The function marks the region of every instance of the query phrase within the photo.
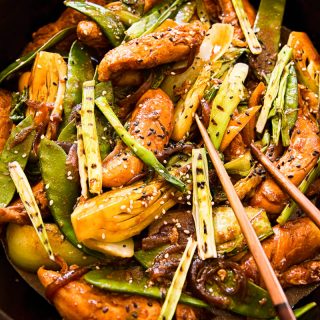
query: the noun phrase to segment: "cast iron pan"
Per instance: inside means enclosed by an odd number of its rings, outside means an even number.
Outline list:
[[[32,32],[41,26],[56,19],[63,8],[62,0],[0,0],[0,70],[17,58],[26,43],[30,40]],[[12,267],[5,256],[2,246],[0,244],[0,320],[38,320],[42,319],[49,320],[56,320],[61,318],[52,306],[30,287]],[[320,16],[320,0],[287,0],[287,6],[285,17],[284,25],[293,30],[302,31],[306,31],[312,39],[316,46],[320,49],[320,30],[319,26]],[[320,307],[320,289],[318,289],[300,302],[299,306],[309,302],[316,301]],[[320,319],[320,309],[319,306],[302,319]],[[256,4],[259,1],[251,1]]]

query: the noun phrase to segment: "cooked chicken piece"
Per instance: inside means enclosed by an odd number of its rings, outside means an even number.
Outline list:
[[[301,95],[302,100],[307,109],[309,109],[311,113],[316,114],[319,112],[319,100],[316,94],[307,88],[301,85],[299,85],[299,87]]]
[[[227,162],[240,157],[240,156],[245,154],[247,150],[242,138],[242,136],[241,134],[237,134],[233,140],[231,141],[230,145],[226,148],[224,152],[225,160]]]
[[[162,1],[160,0],[145,0],[144,3],[144,13],[145,13],[151,9],[153,7],[160,2]]]
[[[97,48],[105,48],[108,46],[108,42],[106,38],[103,34],[99,26],[93,21],[89,21],[83,20],[85,21],[80,21],[77,26],[77,38],[85,44],[90,47]]]
[[[67,320],[89,319],[100,320],[121,320],[125,319],[154,320],[158,319],[161,309],[161,305],[157,300],[151,299],[136,295],[124,295],[116,294],[100,290],[88,284],[82,280],[77,280],[68,283],[63,287],[58,290],[53,298],[53,302],[62,317]],[[188,306],[178,305],[176,315],[176,320],[193,320],[200,319],[199,316],[200,311],[194,309]],[[38,271],[38,276],[43,286],[46,287],[60,276],[58,272],[46,270],[41,267]]]
[[[320,229],[308,218],[300,218],[289,222],[288,222],[283,226],[278,225],[273,228],[274,232],[273,236],[262,242],[263,248],[273,268],[277,274],[283,273],[291,267],[316,256],[320,251]],[[242,259],[241,266],[248,278],[252,279],[256,284],[261,284],[262,280],[260,276],[254,260],[251,254],[248,254]]]
[[[292,267],[280,275],[279,279],[281,284],[284,288],[297,285],[305,285],[320,282],[320,263],[319,259],[314,261],[308,261]]]
[[[169,97],[160,89],[148,90],[140,99],[137,103],[136,107],[132,114],[129,129],[129,133],[142,145],[156,154],[163,151],[164,147],[169,141],[173,127],[173,104]],[[143,162],[132,153],[121,141],[116,147],[111,154],[109,154],[103,162],[103,187],[112,187],[124,185],[141,172],[144,166]]]
[[[181,60],[186,59],[192,48],[199,46],[203,40],[204,34],[204,30],[201,23],[197,21],[189,24],[179,25],[173,28],[168,28],[167,31],[152,33],[130,41],[119,46],[110,51],[105,55],[98,68],[99,78],[100,81],[106,81],[115,75],[125,70],[145,69],[152,68],[158,65]]]
[[[3,89],[0,89],[0,154],[3,149],[6,142],[10,134],[12,123],[9,117],[10,116],[11,106],[11,94],[7,91]]]
[[[23,55],[38,48],[50,39],[50,38],[63,29],[69,27],[76,26],[78,22],[86,19],[86,16],[68,7],[56,21],[43,26],[33,33],[32,37],[33,39],[25,48],[22,54]],[[57,48],[62,49],[68,49],[76,37],[73,35],[60,42],[57,46]],[[106,4],[106,0],[89,0],[91,2],[102,5]]]
[[[10,222],[18,224],[29,224],[30,222],[28,215],[21,200],[19,199],[12,203],[9,207],[4,208],[0,208],[0,224]],[[33,186],[32,190],[42,215],[44,216],[47,214],[48,202],[45,191],[45,187],[42,181]]]
[[[127,70],[129,71],[124,71],[120,76],[120,73],[117,77],[113,78],[112,82],[114,86],[126,87],[129,86],[140,86],[144,81],[143,71],[133,70]]]
[[[298,117],[291,139],[289,147],[285,153],[276,164],[279,170],[289,178],[297,187],[300,183],[315,165],[320,155],[320,139],[318,126],[313,118],[307,110],[308,109],[300,109]],[[289,198],[287,194],[281,189],[271,177],[267,177],[267,179],[258,187],[257,191],[251,201],[252,206],[263,208],[270,214],[279,214],[285,206]]]

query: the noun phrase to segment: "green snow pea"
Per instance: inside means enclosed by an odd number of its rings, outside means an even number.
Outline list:
[[[69,27],[71,28],[66,28],[62,30],[57,33],[52,37],[49,40],[36,50],[30,52],[24,56],[19,58],[7,67],[2,71],[0,73],[0,83],[4,80],[9,76],[16,72],[28,64],[32,62],[38,52],[45,50],[53,46],[71,33],[77,28],[73,27]]]
[[[9,174],[8,167],[8,163],[15,161],[17,161],[24,170],[27,163],[34,139],[35,135],[35,131],[33,128],[33,119],[31,115],[19,123],[12,131],[0,156],[0,183],[2,190],[0,193],[0,207],[4,207],[8,205],[11,201],[16,191],[16,188]],[[13,146],[13,141],[20,135],[26,135],[23,141]]]
[[[59,228],[63,234],[69,241],[73,245],[85,253],[99,257],[102,255],[85,247],[78,242],[72,226],[70,217],[77,200],[77,198],[80,194],[80,186],[77,180],[74,176],[73,178],[74,172],[68,175],[68,169],[66,165],[67,156],[63,149],[54,142],[44,137],[41,141],[39,151],[40,165],[42,177],[45,184],[46,194],[49,201],[49,208],[52,215]]]
[[[62,129],[66,127],[69,121],[69,118],[73,108],[82,101],[82,82],[93,79],[94,71],[92,64],[90,56],[85,48],[80,42],[76,41],[72,45],[70,51],[68,61],[68,72],[67,77],[66,90],[64,99],[63,104],[64,116],[64,120],[61,126]]]

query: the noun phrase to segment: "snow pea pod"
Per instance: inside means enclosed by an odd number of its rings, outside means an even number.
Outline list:
[[[148,286],[148,279],[145,277],[137,279],[133,279],[133,281],[126,281],[124,277],[121,277],[121,273],[116,274],[111,268],[103,268],[105,269],[91,271],[84,276],[85,281],[99,288],[110,291],[123,293],[136,294],[157,299],[161,299],[164,298],[163,293],[159,287],[155,286]],[[186,294],[182,294],[180,298],[180,302],[188,304],[196,307],[200,307],[209,308],[208,304],[199,299],[190,296]]]
[[[15,193],[16,188],[9,174],[8,163],[12,162],[17,161],[23,169],[25,168],[32,146],[35,135],[35,131],[33,128],[33,120],[31,115],[19,123],[12,131],[0,156],[0,185],[2,189],[0,193],[0,207],[4,207],[8,205],[11,201]],[[16,139],[24,139],[20,142],[16,144]],[[15,144],[13,147],[13,143]]]
[[[132,278],[131,281],[127,281],[120,270],[115,271],[110,268],[103,268],[105,269],[91,271],[84,276],[85,281],[101,289],[109,291],[130,294],[136,294],[147,297],[158,299],[164,299],[163,291],[158,286],[148,286],[148,279],[144,277],[137,279]],[[249,281],[248,280],[246,293],[245,297],[239,297],[239,295],[226,295],[216,284],[212,286],[211,294],[222,296],[224,296],[230,301],[226,309],[245,316],[266,319],[273,317],[275,315],[271,300],[268,294],[265,290]],[[209,304],[199,299],[193,297],[186,294],[182,293],[180,298],[180,302],[196,307],[205,308],[210,308]],[[234,281],[232,273],[228,275],[232,278],[230,281]],[[264,301],[263,305],[258,302]]]
[[[88,2],[76,1],[64,1],[65,5],[74,9],[82,13],[90,18],[96,22],[100,27],[103,33],[113,46],[115,47],[120,45],[123,39],[125,34],[124,35],[125,30],[123,25],[118,19],[112,11],[99,5],[92,3]]]
[[[31,52],[20,58],[19,58],[7,67],[2,71],[0,73],[0,83],[4,80],[9,76],[16,72],[28,64],[33,61],[38,52],[45,50],[53,46],[67,36],[74,31],[75,31],[75,27],[69,27],[71,28],[66,28],[62,30],[57,33],[52,37],[49,40],[36,50]]]
[[[77,239],[72,226],[70,217],[80,192],[79,184],[74,176],[74,172],[68,171],[66,164],[67,156],[63,149],[54,142],[44,137],[40,142],[39,155],[41,172],[43,180],[45,184],[46,194],[49,201],[49,208],[52,215],[60,230],[73,246],[88,254],[98,256],[99,254],[92,251],[80,244]]]
[[[82,99],[82,82],[93,79],[94,71],[92,64],[90,56],[85,48],[80,42],[76,41],[72,45],[69,55],[68,62],[68,72],[67,77],[66,90],[63,104],[64,114],[64,120],[61,128],[65,128],[68,124],[70,115],[74,106],[80,103]]]
[[[148,12],[138,21],[132,24],[131,27],[126,30],[126,34],[125,41],[128,41],[150,33],[154,31],[158,27],[159,27],[164,20],[176,14],[179,6],[185,1],[175,0],[177,1],[171,0],[166,0],[156,5]]]
[[[281,131],[282,135],[282,140],[283,146],[289,146],[290,142],[290,131],[294,126],[297,119],[298,113],[298,85],[297,74],[293,65],[289,66],[289,72],[287,80],[287,85],[285,95],[284,111]]]
[[[264,81],[266,76],[268,77],[271,73],[275,66],[279,49],[280,38],[282,21],[285,8],[286,0],[262,0],[260,3],[254,28],[256,30],[258,39],[261,44],[263,49],[261,54],[257,55],[251,55],[250,60],[250,64],[253,68],[259,79]]]
[[[62,142],[68,142],[72,143],[77,140],[76,123],[75,119],[74,119],[66,125],[60,133],[58,137],[57,141]]]

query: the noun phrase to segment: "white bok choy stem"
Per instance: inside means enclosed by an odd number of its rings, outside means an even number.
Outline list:
[[[184,252],[182,256],[178,267],[175,273],[171,284],[168,290],[165,301],[162,307],[158,320],[170,320],[173,318],[178,302],[179,301],[186,278],[197,244],[195,240],[190,237],[187,244]]]
[[[168,75],[161,86],[161,87],[169,96],[172,100],[175,96],[175,92],[178,90],[184,91],[186,84],[193,85],[201,71],[204,65],[210,62],[218,60],[227,51],[230,46],[232,42],[234,30],[233,26],[229,24],[216,23],[207,31],[206,35],[192,64],[186,71],[181,74],[175,75]]]
[[[212,198],[209,185],[208,165],[205,148],[192,150],[192,165],[193,187],[193,208],[192,212],[195,223],[198,247],[198,255],[203,260],[210,258],[217,258],[217,253],[215,241],[214,229],[212,211]]]
[[[55,261],[55,259],[48,237],[42,218],[40,211],[33,194],[31,187],[23,170],[17,161],[9,163],[9,172],[18,192],[22,202],[25,208],[35,230],[40,240],[50,259],[50,260]]]
[[[88,173],[89,187],[89,191],[94,194],[100,194],[102,191],[102,163],[100,153],[96,124],[94,112],[95,96],[94,89],[95,91],[95,80],[83,82],[83,94],[82,98],[81,119],[82,133]]]

